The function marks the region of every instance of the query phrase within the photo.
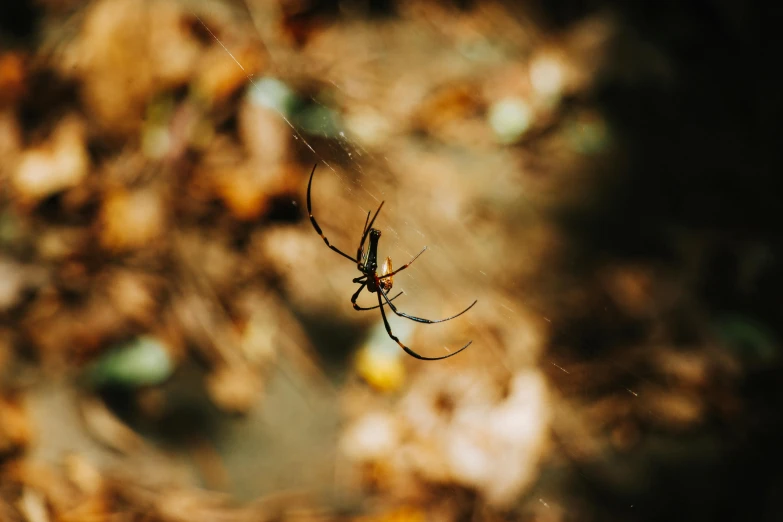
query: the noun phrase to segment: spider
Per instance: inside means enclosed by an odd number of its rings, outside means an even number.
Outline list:
[[[393,271],[391,258],[387,256],[378,275],[377,252],[381,231],[372,226],[385,202],[382,202],[371,219],[369,210],[366,219],[356,257],[354,258],[332,245],[323,233],[312,213],[311,198],[311,187],[317,164],[312,168],[307,190],[307,208],[310,220],[315,230],[330,249],[357,264],[358,270],[363,274],[359,277],[354,278],[352,282],[361,285],[351,298],[351,302],[355,310],[364,311],[379,308],[388,335],[409,355],[419,360],[442,360],[456,355],[471,345],[472,340],[455,352],[439,357],[426,357],[418,354],[406,346],[393,334],[384,309],[386,305],[397,315],[421,323],[430,324],[448,321],[461,315],[469,310],[476,304],[477,300],[460,313],[444,319],[432,320],[413,316],[399,311],[392,302],[404,292],[400,292],[390,299],[386,293],[392,289],[393,283],[393,276],[409,267],[427,248],[426,246],[406,264]],[[362,307],[356,302],[360,294],[366,287],[368,292],[377,294],[378,306]],[[365,251],[365,243],[369,237],[369,245]]]

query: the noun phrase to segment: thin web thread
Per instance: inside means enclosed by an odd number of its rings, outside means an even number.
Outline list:
[[[337,175],[338,179],[345,185],[346,180],[314,149],[303,135],[279,108],[272,106],[273,109],[291,129],[295,138],[299,140],[312,152],[315,157]],[[190,9],[191,13],[235,63],[244,74],[248,81],[255,88],[259,88],[254,78],[230,50],[210,28],[199,15]],[[337,141],[343,146],[344,150],[352,149],[360,156],[370,156],[374,155],[359,144],[353,143],[341,130]],[[417,282],[414,274],[418,271],[418,267],[412,266],[413,272],[405,273],[409,280],[408,283],[414,288],[419,288],[421,284]],[[380,200],[360,182],[363,191],[367,193],[377,204]],[[390,228],[397,243],[401,240],[400,234]],[[439,243],[438,233],[428,238],[428,242],[434,240]],[[423,237],[425,236],[414,222],[415,230]],[[466,318],[469,324],[476,326],[471,318]],[[457,295],[446,287],[445,290],[453,296]],[[361,167],[357,165],[359,172],[363,175]],[[252,10],[248,9],[248,13],[252,18]],[[442,346],[451,353],[450,347]],[[259,37],[263,40],[263,36],[258,32]],[[274,58],[270,56],[270,60],[274,63]],[[494,356],[497,360],[498,356],[495,352]],[[349,185],[348,191],[353,192]],[[349,157],[354,156],[349,151]],[[462,229],[467,232],[463,224]],[[317,104],[322,105],[314,99]],[[367,209],[362,209],[363,213]],[[408,249],[403,249],[408,253]]]
[[[191,9],[191,13],[207,31],[212,37],[224,50],[244,73],[246,77],[253,87],[259,88],[253,77],[222,41],[218,38],[200,16]],[[315,150],[307,141],[305,138],[291,122],[282,111],[274,107],[275,112],[284,120],[294,133],[320,161],[336,174],[336,170],[321,156]]]

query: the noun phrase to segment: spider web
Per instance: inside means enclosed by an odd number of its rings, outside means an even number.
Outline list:
[[[406,295],[397,302],[402,310],[415,315],[434,318],[453,315],[478,298],[477,307],[487,307],[508,320],[515,320],[520,298],[507,296],[520,293],[517,280],[509,279],[504,282],[508,291],[506,296],[484,292],[491,268],[499,253],[488,247],[487,230],[476,231],[463,217],[476,211],[483,194],[470,194],[455,203],[453,193],[431,191],[422,198],[411,181],[397,182],[394,178],[411,158],[401,158],[399,150],[385,152],[381,146],[371,150],[356,139],[340,119],[321,122],[321,134],[330,136],[316,146],[311,144],[312,138],[279,109],[274,109],[290,129],[292,138],[319,164],[313,189],[314,213],[329,240],[343,236],[357,239],[366,213],[375,210],[381,201],[386,202],[375,226],[384,232],[378,257],[391,256],[396,267],[412,258],[425,245],[428,251],[404,272],[395,277],[395,291],[404,290]],[[419,157],[432,162],[446,179],[436,189],[462,184],[468,188],[454,187],[455,191],[470,192],[471,188],[481,188],[486,193],[501,192],[509,187],[487,188],[488,170],[508,172],[517,166],[504,155],[496,155],[488,165],[484,155],[470,161],[457,172],[449,172],[449,166],[460,167],[461,157],[441,164],[436,157],[454,154],[453,147],[446,146],[434,151],[419,151]],[[341,85],[347,80],[379,82],[373,75],[388,65],[399,68],[398,61],[406,59],[392,51],[380,54],[376,40],[375,50],[361,54],[359,48],[339,59],[355,60],[372,65],[366,77],[357,79],[325,69],[319,73],[319,80],[342,94],[346,88]],[[260,6],[241,0],[238,8],[252,25],[271,59],[270,76],[285,68],[286,56],[265,33]],[[327,186],[326,176],[337,178],[350,208],[330,208],[318,194]],[[250,74],[229,46],[213,32],[206,21],[191,9],[191,13],[245,75],[251,87],[258,89],[260,79]],[[495,352],[489,339],[474,338],[472,349],[483,349],[491,355],[484,361],[504,365],[501,355]],[[524,200],[523,217],[538,213],[531,195],[516,188],[508,199]],[[389,313],[388,317],[394,331],[404,334],[408,322]],[[462,345],[457,341],[456,345],[431,346],[425,355],[438,355]],[[442,41],[439,52],[458,56],[467,54]],[[352,255],[355,247],[355,239],[347,243],[338,242],[337,247]],[[345,296],[345,306],[354,287],[347,283],[344,288],[333,289]],[[324,249],[324,263],[339,264],[341,260]],[[326,110],[333,109],[315,96],[309,96],[309,102]],[[426,218],[431,215],[445,214],[437,208],[444,207],[446,216],[435,224]],[[470,311],[458,320],[476,326]],[[361,36],[382,41],[384,36],[366,32]],[[513,254],[518,262],[527,256],[523,249]],[[467,174],[476,178],[467,183],[458,177]],[[318,151],[329,150],[329,157]],[[444,326],[439,331],[444,334],[448,328]],[[387,339],[392,348],[397,349],[393,342]]]
[[[529,316],[549,325],[549,333],[560,328],[534,300],[530,282],[544,266],[528,240],[537,234],[521,234],[529,221],[534,229],[540,208],[546,208],[546,197],[515,172],[548,170],[519,164],[518,155],[503,149],[450,140],[466,129],[449,132],[449,124],[433,129],[439,140],[415,135],[422,129],[404,125],[385,142],[370,144],[355,130],[357,121],[329,117],[357,96],[357,86],[370,85],[378,100],[370,114],[393,127],[410,115],[396,104],[418,107],[440,84],[426,81],[431,72],[442,84],[459,83],[472,54],[482,49],[457,49],[442,27],[435,28],[430,36],[389,34],[400,29],[380,24],[336,22],[358,32],[359,47],[329,48],[332,61],[316,72],[298,73],[296,65],[318,63],[317,55],[300,60],[273,40],[265,28],[264,11],[275,2],[240,3],[243,22],[252,25],[271,61],[262,78],[253,76],[230,42],[211,27],[207,2],[187,9],[248,80],[243,97],[261,89],[268,78],[309,77],[334,95],[305,94],[302,99],[323,114],[305,129],[287,113],[272,106],[288,129],[298,164],[302,164],[302,197],[311,164],[319,163],[313,187],[314,214],[330,242],[352,256],[366,215],[386,201],[375,226],[383,231],[379,258],[391,257],[398,268],[426,245],[428,251],[404,272],[395,277],[394,291],[406,291],[396,304],[405,313],[435,319],[455,314],[477,298],[477,306],[455,321],[424,328],[388,313],[392,330],[405,344],[425,356],[444,355],[473,339],[469,350],[447,362],[418,366],[410,374],[458,376],[458,371],[470,365],[469,379],[459,381],[465,396],[481,395],[484,376],[512,376],[522,367],[548,367],[569,383],[571,396],[588,402],[592,399],[580,386],[607,386],[612,400],[634,413],[633,400],[645,405],[643,387],[667,391],[668,383],[661,384],[609,360],[579,368],[560,360],[546,359],[539,365],[537,352],[524,359]],[[337,393],[314,398],[306,378],[291,367],[284,367],[266,383],[268,395],[261,412],[226,429],[232,434],[216,443],[238,486],[231,492],[247,499],[292,487],[303,487],[303,474],[317,475],[330,500],[341,501],[344,468],[339,466],[338,438],[342,433]],[[318,254],[303,256],[288,272],[347,276],[328,280],[335,308],[324,307],[325,315],[354,314],[348,301],[356,287],[349,282],[356,268],[326,249],[305,219],[286,228],[304,233]],[[406,358],[383,328],[378,310],[361,315],[374,322],[366,341]],[[585,414],[576,406],[564,413],[573,420],[574,448],[593,441]],[[567,503],[563,499],[546,497],[533,500],[546,511]],[[560,151],[543,149],[536,156],[562,162]],[[449,108],[419,116],[425,126]],[[366,292],[358,301],[367,307],[376,304]],[[258,466],[248,465],[247,454],[257,456]],[[481,32],[474,25],[451,30]],[[520,274],[508,267],[529,267],[529,272]],[[332,28],[322,28],[320,37],[329,38]],[[485,25],[481,39],[497,28]],[[427,49],[431,55],[413,50],[417,45]],[[313,46],[305,45],[301,53],[313,53]],[[445,496],[461,494],[446,487]],[[341,61],[350,61],[350,67],[340,69]],[[325,340],[313,338],[316,348]]]
[[[496,276],[510,263],[523,263],[529,254],[521,247],[511,252],[503,248],[508,236],[500,217],[516,202],[530,199],[512,180],[516,164],[506,153],[466,156],[450,144],[421,145],[415,137],[392,137],[389,147],[365,145],[341,120],[325,119],[310,130],[329,139],[314,138],[279,108],[271,106],[287,126],[303,168],[303,181],[312,163],[319,163],[313,186],[314,214],[328,239],[340,249],[352,256],[366,215],[386,201],[375,226],[383,231],[379,258],[392,257],[396,268],[414,257],[426,245],[427,251],[405,271],[395,276],[394,289],[406,292],[394,303],[407,314],[434,319],[455,315],[476,299],[476,307],[454,321],[424,328],[388,312],[390,327],[403,343],[423,355],[433,357],[447,354],[473,339],[473,345],[460,356],[472,356],[480,374],[498,370],[508,376],[514,373],[498,339],[485,325],[496,315],[505,324],[516,325],[524,298],[525,285],[511,276],[503,279],[504,292],[497,292]],[[247,499],[257,498],[262,491],[302,486],[302,469],[307,466],[311,475],[325,476],[324,468],[334,467],[332,484],[325,485],[326,490],[343,484],[337,452],[337,396],[313,398],[305,379],[290,367],[284,369],[268,383],[268,395],[278,394],[275,400],[267,400],[262,412],[226,430],[232,435],[216,443],[237,484],[233,492]],[[254,6],[241,4],[246,21],[253,24],[272,61],[265,78],[255,77],[242,62],[237,51],[209,25],[208,4],[185,7],[248,80],[245,97],[262,88],[262,82],[287,66],[288,56],[279,51],[265,33]],[[404,70],[404,51],[379,53],[385,35],[364,35],[376,48],[360,58],[371,64],[368,81],[380,84],[383,69]],[[291,271],[332,271],[349,263],[324,247],[306,220],[300,224],[318,250],[318,257],[302,259]],[[384,349],[408,358],[386,334],[378,310],[365,313],[376,322],[368,337]],[[317,75],[320,82],[348,99],[352,96],[346,81],[354,81],[348,73],[333,73],[328,68]],[[354,314],[348,299],[355,290],[348,277],[331,289],[341,307]],[[244,463],[252,437],[259,437],[266,449],[259,456],[259,468]],[[334,110],[330,103],[310,94],[306,102],[327,112]],[[422,63],[408,67],[413,73],[393,84],[399,89],[415,82],[415,71]],[[513,210],[520,220],[528,219],[535,206],[525,204],[525,208]],[[460,53],[434,38],[434,45],[446,56]],[[368,306],[377,305],[365,291],[358,303]],[[329,190],[333,199],[344,203],[339,206],[329,205]],[[342,492],[331,490],[326,493],[339,500]],[[490,209],[496,201],[508,206],[497,210]],[[304,404],[296,395],[309,396],[311,404]],[[478,385],[475,378],[465,386],[469,390]],[[427,336],[412,335],[417,327]],[[416,86],[417,92],[436,86]],[[392,101],[401,94],[389,94]]]
[[[300,144],[320,166],[314,182],[314,201],[320,199],[316,192],[327,184],[322,178],[328,175],[337,178],[351,207],[334,209],[323,203],[314,203],[316,218],[332,242],[347,231],[350,239],[358,235],[357,230],[367,212],[374,211],[383,199],[386,203],[375,225],[385,232],[381,243],[379,257],[391,256],[396,267],[410,259],[423,247],[427,246],[427,252],[404,272],[395,277],[395,290],[402,290],[407,294],[398,301],[400,308],[415,315],[434,318],[453,315],[478,298],[480,306],[496,307],[499,313],[512,321],[514,310],[511,302],[495,302],[497,295],[490,299],[481,295],[482,281],[488,277],[482,266],[493,262],[493,256],[483,253],[482,241],[460,217],[469,207],[453,214],[436,226],[426,222],[429,212],[418,206],[422,201],[394,186],[394,157],[370,150],[352,137],[350,131],[339,121],[332,120],[321,123],[322,134],[332,136],[324,143],[319,144],[319,150],[328,149],[334,160],[317,151],[306,132],[297,127],[285,113],[275,106],[275,111],[287,125],[295,142]],[[243,2],[244,9],[271,57],[271,76],[286,59],[278,56],[275,48],[264,35],[253,6]],[[192,14],[246,76],[251,88],[259,89],[259,79],[250,74],[233,52],[194,10]],[[393,330],[402,332],[409,330],[407,322],[389,313],[388,317]],[[432,346],[426,355],[441,355],[462,345],[450,346],[444,343],[440,348]],[[338,91],[344,90],[327,70],[320,80]],[[355,243],[338,242],[338,248],[352,255]],[[328,106],[311,95],[308,102],[330,111]],[[428,203],[437,205],[439,193],[434,193]],[[469,313],[459,319],[474,325]],[[326,258],[325,263],[339,263],[339,259]],[[350,293],[335,287],[335,292],[345,293],[346,301]],[[508,281],[509,288],[513,290],[516,282]],[[335,162],[347,164],[347,168],[336,166]],[[436,312],[429,313],[433,304]],[[336,125],[337,130],[326,128]],[[467,204],[473,205],[468,197]]]
[[[473,338],[473,344],[468,350],[484,350],[483,365],[507,367],[492,339],[476,327],[476,321],[471,314],[479,307],[492,308],[508,321],[515,321],[515,305],[501,296],[482,291],[489,278],[485,266],[494,262],[494,254],[484,248],[484,239],[461,218],[470,208],[445,208],[452,214],[433,225],[427,218],[432,208],[441,206],[437,183],[429,198],[409,194],[399,184],[414,190],[414,183],[395,183],[394,174],[400,167],[395,165],[397,150],[388,153],[374,152],[352,137],[350,131],[340,124],[331,133],[326,127],[335,122],[323,122],[321,132],[332,136],[317,147],[310,143],[311,138],[296,126],[286,114],[274,108],[290,129],[291,136],[319,166],[313,186],[314,213],[326,235],[340,249],[352,255],[356,243],[345,243],[338,238],[350,237],[355,242],[367,212],[375,210],[382,200],[386,202],[375,226],[383,231],[379,255],[381,259],[391,256],[397,266],[411,259],[424,245],[428,249],[417,262],[395,277],[394,293],[402,289],[405,293],[396,303],[400,309],[410,314],[435,319],[455,314],[478,298],[476,307],[455,321],[432,327],[441,337],[441,343],[419,348],[409,341],[416,325],[389,312],[387,316],[393,331],[406,344],[423,355],[436,356],[448,354]],[[190,11],[246,76],[251,88],[259,89],[259,79],[251,75],[232,51],[196,12]],[[328,185],[327,175],[337,179],[343,192],[341,199],[348,202],[348,207],[330,208],[321,195]],[[247,16],[252,20],[271,57],[273,74],[285,59],[279,56],[264,34],[251,6],[245,5]],[[383,329],[380,314],[376,311],[376,327],[372,338],[387,350],[400,350]],[[316,265],[337,265],[346,262],[324,249]],[[350,310],[348,299],[355,287],[346,280],[345,285],[334,289],[334,293],[343,296],[343,306]],[[328,72],[320,80],[339,91],[343,88]],[[470,325],[457,330],[461,335],[448,336],[449,327],[459,321]],[[334,447],[327,444],[323,458],[327,461],[337,458]],[[448,190],[456,182],[449,182],[449,174],[442,171],[439,175]],[[308,102],[325,109],[330,108],[313,96]],[[374,306],[365,291],[358,302]],[[429,154],[425,154],[441,170],[448,170]],[[244,494],[251,498],[258,492],[248,489]],[[325,147],[334,161],[319,152]],[[461,202],[473,205],[473,199],[467,196]],[[508,280],[508,286],[513,292],[516,282]],[[340,475],[341,466],[336,464],[335,474]],[[481,169],[481,163],[475,162],[474,168]],[[339,497],[343,492],[331,491]]]

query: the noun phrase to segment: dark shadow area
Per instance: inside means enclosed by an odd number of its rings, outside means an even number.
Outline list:
[[[774,37],[780,26],[771,9],[743,2],[574,2],[538,3],[552,24],[558,28],[606,9],[619,16],[626,37],[618,37],[611,60],[623,64],[641,43],[660,51],[670,71],[668,82],[620,79],[609,73],[594,94],[627,154],[627,167],[608,175],[596,192],[595,201],[562,217],[581,267],[575,277],[589,281],[609,258],[651,262],[679,274],[697,252],[695,292],[710,320],[722,328],[722,314],[728,311],[764,325],[774,339],[782,338],[783,312],[780,301],[783,243],[777,216],[782,189],[783,153],[780,144],[780,119],[783,112],[781,76],[775,61],[783,53],[783,40]],[[740,399],[745,409],[736,425],[714,425],[703,433],[714,441],[710,451],[704,442],[673,439],[662,446],[681,453],[680,459],[654,451],[649,444],[638,452],[646,457],[646,488],[626,496],[608,471],[620,465],[608,461],[580,471],[589,478],[584,490],[591,503],[603,506],[607,520],[781,520],[783,512],[775,500],[783,490],[782,420],[783,390],[779,357],[771,362],[746,373]],[[585,312],[560,333],[581,349],[577,359],[594,359],[589,347],[602,346],[608,361],[622,356],[606,346],[626,345],[630,338],[622,337],[623,325],[634,324],[631,319],[596,305],[591,312]],[[756,349],[751,339],[737,349],[751,353]]]

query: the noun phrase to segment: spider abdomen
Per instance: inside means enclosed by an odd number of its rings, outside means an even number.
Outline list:
[[[383,263],[381,267],[380,273],[380,277],[382,277],[393,272],[391,257],[387,257]],[[379,285],[383,290],[387,292],[392,289],[393,283],[393,276],[379,279]]]

